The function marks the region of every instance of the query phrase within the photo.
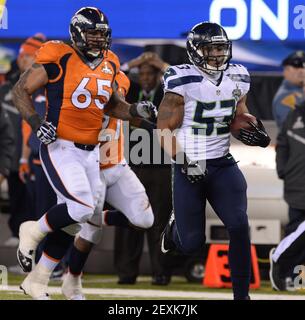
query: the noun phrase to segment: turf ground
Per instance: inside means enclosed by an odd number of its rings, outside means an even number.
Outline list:
[[[187,282],[185,278],[181,277],[173,277],[171,284],[168,286],[154,286],[150,284],[150,277],[139,277],[136,285],[117,285],[117,277],[106,275],[85,275],[83,281],[84,290],[87,299],[94,300],[118,300],[122,299],[127,300],[194,300],[198,299],[203,300],[223,300],[232,299],[231,289],[212,289],[204,288],[201,284],[191,283]],[[250,294],[253,300],[305,300],[305,290],[299,290],[295,292],[277,292],[272,290],[268,281],[262,281],[260,289],[252,290]],[[0,300],[26,300],[31,298],[22,293],[19,286],[25,276],[18,276],[9,274],[7,288],[0,286]],[[60,292],[61,281],[51,281],[50,286],[50,294],[52,299],[64,299]]]

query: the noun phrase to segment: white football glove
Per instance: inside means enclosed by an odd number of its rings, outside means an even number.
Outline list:
[[[37,136],[40,141],[46,145],[47,145],[53,142],[57,139],[56,132],[56,127],[50,122],[43,121],[36,133]]]
[[[138,117],[146,119],[152,122],[156,122],[157,118],[157,114],[158,114],[156,106],[151,102],[149,101],[140,101],[140,102],[132,104],[130,108],[130,114],[135,117]]]

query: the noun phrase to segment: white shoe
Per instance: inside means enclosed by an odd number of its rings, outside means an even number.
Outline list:
[[[24,280],[20,286],[20,288],[25,294],[30,295],[33,299],[38,300],[50,300],[50,298],[48,292],[48,284],[51,272],[52,271],[48,270],[44,265],[38,264],[27,276]]]
[[[5,241],[4,244],[5,247],[18,247],[19,243],[19,238],[15,237],[11,237]]]
[[[64,277],[62,287],[62,292],[66,299],[71,300],[86,300],[86,299],[82,291],[82,285],[81,276],[75,276],[68,272]]]
[[[34,267],[35,263],[35,257],[36,249],[40,241],[44,238],[45,234],[39,230],[39,225],[37,221],[28,221],[20,224],[19,235],[19,246],[17,252],[17,258],[20,265],[24,272],[31,272]]]

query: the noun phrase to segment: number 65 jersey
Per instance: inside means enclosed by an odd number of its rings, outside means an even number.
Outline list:
[[[230,140],[230,124],[235,115],[236,110],[236,106],[241,97],[248,93],[250,85],[250,77],[246,68],[241,65],[230,64],[227,70],[222,73],[221,78],[217,81],[211,81],[211,77],[193,65],[185,64],[184,65],[170,66],[164,75],[164,92],[171,92],[180,95],[184,98],[184,116],[182,124],[177,133],[176,136],[179,143],[191,160],[196,160],[213,159],[225,156],[229,152]]]
[[[76,52],[74,48],[60,41],[48,41],[38,50],[35,62],[43,65],[48,75],[49,80],[45,87],[47,100],[47,121],[51,121],[57,128],[57,136],[63,139],[83,144],[98,144],[98,136],[102,126],[103,112],[104,106],[108,103],[113,91],[112,86],[119,71],[119,60],[115,54],[109,50],[104,55],[103,59],[100,59],[93,63],[86,61]]]

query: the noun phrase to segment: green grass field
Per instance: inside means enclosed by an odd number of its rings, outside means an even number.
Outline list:
[[[189,283],[184,277],[173,277],[171,284],[168,286],[154,286],[150,284],[150,277],[139,277],[138,282],[134,285],[117,285],[117,277],[108,275],[85,275],[83,279],[83,284],[84,290],[88,289],[88,291],[95,289],[99,293],[93,294],[87,293],[85,298],[92,300],[118,300],[122,299],[135,300],[160,300],[171,299],[176,300],[199,299],[195,297],[179,297],[179,292],[190,295],[203,292],[210,293],[222,293],[231,294],[231,289],[214,289],[204,288],[201,284],[195,283]],[[18,276],[9,274],[8,281],[8,290],[4,291],[0,291],[0,300],[27,300],[31,299],[30,297],[25,295],[21,291],[16,291],[16,286],[18,287],[25,276]],[[259,294],[270,294],[279,296],[284,295],[291,298],[295,295],[296,297],[305,296],[305,290],[299,290],[295,292],[276,292],[272,290],[268,281],[262,281],[260,289],[250,291],[252,295]],[[52,299],[65,299],[60,293],[58,288],[61,286],[61,281],[50,281],[50,287],[57,287],[58,293],[51,294]],[[142,296],[142,290],[148,291],[149,296],[146,295]],[[114,294],[110,291],[117,291],[119,294]],[[178,294],[174,297],[171,295],[176,292]],[[162,292],[162,297],[158,296],[159,292]],[[126,296],[125,292],[130,294]],[[166,295],[168,291],[168,297]]]

